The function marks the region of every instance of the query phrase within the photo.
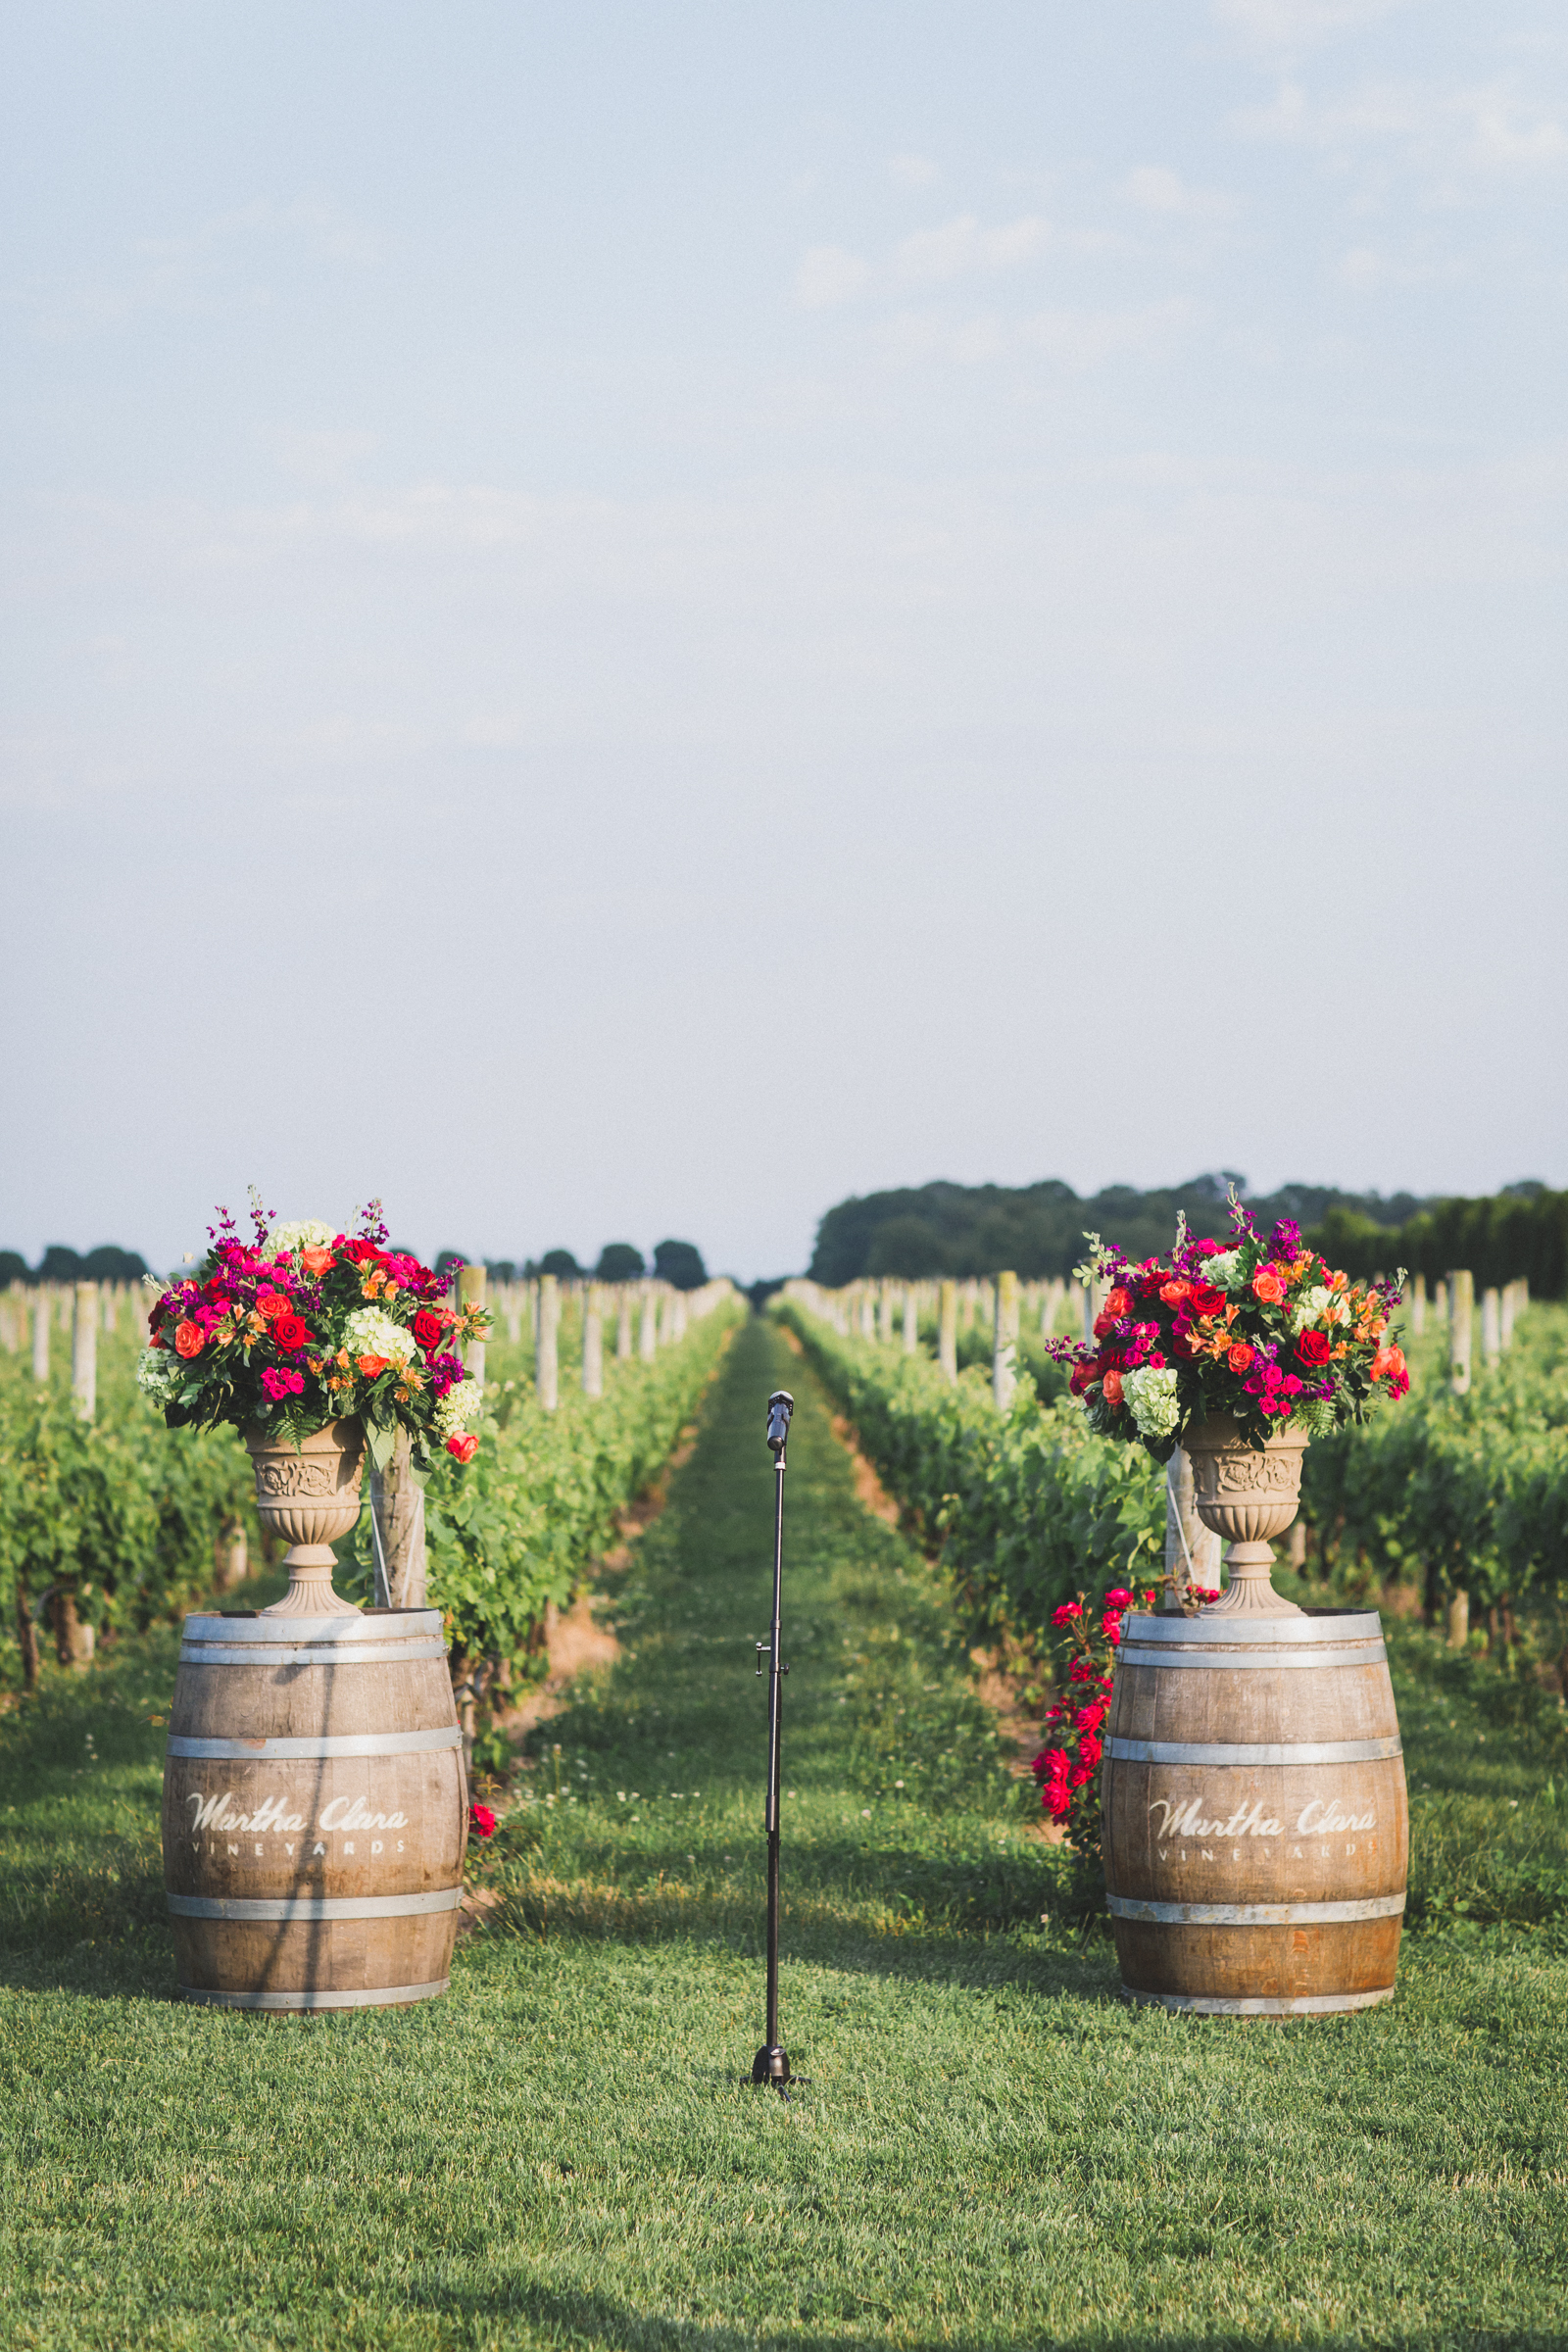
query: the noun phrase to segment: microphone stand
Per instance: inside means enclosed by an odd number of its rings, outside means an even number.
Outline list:
[[[787,2100],[792,2080],[788,2053],[779,2041],[778,2001],[778,1952],[781,1765],[781,1685],[788,1668],[780,1658],[783,1485],[786,1467],[785,1448],[794,1398],[781,1390],[768,1398],[767,1444],[774,1453],[775,1474],[774,1553],[770,1642],[757,1642],[757,1672],[760,1678],[764,1647],[769,1657],[768,1773],[765,1821],[768,1843],[766,1939],[766,2041],[754,2060],[751,2080],[754,2085],[772,2086]]]

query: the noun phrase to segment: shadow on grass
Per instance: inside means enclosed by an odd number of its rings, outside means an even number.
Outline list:
[[[472,2330],[501,2324],[526,2324],[533,2343],[592,2352],[852,2352],[878,2340],[896,2342],[903,2352],[949,2352],[965,2342],[1036,2352],[1263,2352],[1267,2346],[1287,2343],[1303,2352],[1366,2352],[1367,2335],[1293,2329],[1289,2335],[1140,2328],[1135,2332],[1097,2329],[1051,2335],[1023,2323],[1011,2333],[1005,2318],[977,2329],[955,2325],[925,2333],[904,2332],[900,2314],[878,2298],[859,2295],[849,2281],[811,2282],[802,2294],[798,2325],[786,2327],[679,2319],[638,2312],[601,2293],[551,2289],[527,2283],[485,2295],[412,2286],[406,2295],[410,2307],[436,2313]],[[1562,2352],[1563,2333],[1527,2330],[1500,2332],[1441,2328],[1376,2335],[1380,2352]],[[879,2319],[888,2332],[873,2332]]]

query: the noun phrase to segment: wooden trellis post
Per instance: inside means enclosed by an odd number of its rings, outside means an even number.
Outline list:
[[[464,1266],[459,1272],[457,1290],[459,1308],[485,1305],[486,1268],[480,1264]],[[471,1339],[464,1346],[463,1358],[466,1374],[483,1386],[485,1378],[486,1345],[483,1339]]]
[[[50,1360],[50,1329],[52,1302],[47,1287],[40,1283],[33,1297],[32,1348],[31,1366],[33,1378],[40,1382],[48,1381]]]
[[[96,1283],[84,1282],[74,1285],[73,1339],[73,1389],[77,1414],[89,1423],[96,1417],[96,1353],[98,1323],[98,1295]]]
[[[581,1378],[584,1394],[591,1397],[602,1397],[604,1389],[602,1310],[598,1285],[590,1284],[585,1292]]]
[[[624,1362],[630,1360],[633,1352],[631,1299],[631,1285],[622,1282],[617,1288],[616,1360]]]
[[[1481,1306],[1481,1338],[1484,1362],[1490,1368],[1495,1367],[1500,1360],[1502,1343],[1499,1295],[1495,1287],[1490,1287],[1483,1292]]]
[[[940,1292],[939,1322],[939,1366],[950,1382],[957,1382],[956,1349],[956,1285],[953,1279],[942,1281]]]
[[[916,1292],[913,1284],[905,1287],[903,1310],[903,1347],[905,1354],[912,1355],[918,1351],[918,1333]]]
[[[639,1340],[639,1354],[642,1361],[651,1362],[656,1358],[658,1344],[658,1330],[657,1325],[658,1303],[652,1286],[645,1284],[642,1295]]]
[[[1469,1270],[1451,1272],[1449,1280],[1450,1315],[1450,1371],[1452,1388],[1457,1395],[1467,1393],[1471,1387],[1472,1364],[1473,1280]]]
[[[1018,1282],[1015,1272],[1005,1271],[998,1273],[995,1286],[993,1370],[994,1399],[999,1411],[1004,1414],[1009,1410],[1016,1388],[1016,1366],[1019,1315]]]
[[[540,1404],[546,1411],[555,1412],[559,1401],[559,1316],[560,1304],[557,1277],[543,1274],[539,1279],[539,1330],[536,1353],[536,1389]]]

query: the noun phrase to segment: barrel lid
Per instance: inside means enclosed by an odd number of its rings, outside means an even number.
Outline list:
[[[401,1642],[441,1635],[443,1618],[437,1609],[378,1609],[334,1616],[271,1615],[254,1612],[200,1612],[187,1615],[183,1622],[183,1642],[258,1643],[273,1647],[299,1643],[316,1648],[330,1642]]]
[[[1194,1617],[1130,1614],[1123,1620],[1123,1640],[1141,1645],[1152,1643],[1199,1643],[1212,1646],[1258,1642],[1274,1647],[1299,1643],[1317,1647],[1338,1642],[1364,1642],[1381,1638],[1381,1620],[1378,1611],[1312,1610],[1296,1617],[1245,1617],[1228,1613],[1215,1616],[1203,1612]]]

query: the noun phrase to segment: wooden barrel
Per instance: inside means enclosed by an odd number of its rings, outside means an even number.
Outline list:
[[[1127,1616],[1105,1729],[1102,1770],[1102,1836],[1108,1897],[1124,1990],[1135,1999],[1202,2014],[1285,2017],[1362,2009],[1392,1997],[1407,1885],[1408,1817],[1401,1745],[1378,1613],[1315,1610],[1291,1616]]]
[[[441,1993],[448,1984],[468,1822],[465,1768],[439,1611],[370,1610],[345,1617],[198,1614],[185,1618],[165,1769],[163,1831],[166,1886],[183,1998],[262,2010],[316,2010],[412,2003]]]

